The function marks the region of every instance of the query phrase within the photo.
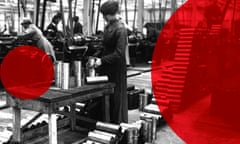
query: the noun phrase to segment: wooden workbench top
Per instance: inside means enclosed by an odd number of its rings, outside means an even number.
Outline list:
[[[69,97],[71,97],[73,98],[80,95],[84,95],[88,93],[93,93],[97,91],[106,89],[110,89],[114,88],[115,84],[111,83],[100,83],[98,84],[84,85],[84,86],[76,88],[72,88],[67,90],[60,89],[58,88],[52,87],[42,96],[38,98],[39,101],[52,102],[54,102],[65,99],[69,99]]]

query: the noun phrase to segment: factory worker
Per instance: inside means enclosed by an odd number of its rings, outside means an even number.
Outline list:
[[[32,24],[32,23],[31,19],[27,18],[23,18],[23,20],[21,24],[23,26],[24,30],[23,29],[23,34],[19,36],[20,39],[31,40],[33,40],[38,48],[42,48],[40,49],[44,50],[52,59],[54,63],[56,60],[55,54],[53,48],[53,47],[49,41],[44,37],[42,32],[41,31],[36,25]]]
[[[126,88],[127,90],[126,71],[126,66],[125,51],[127,43],[127,30],[124,25],[119,19],[117,15],[119,11],[119,3],[116,1],[108,1],[103,3],[101,7],[101,12],[107,24],[104,31],[104,38],[103,42],[104,46],[103,56],[101,58],[97,58],[96,62],[96,66],[101,68],[101,75],[107,75],[110,81],[116,84],[115,88],[114,95],[110,97],[110,114],[111,122],[118,124],[122,122],[128,122],[128,106],[127,95]]]

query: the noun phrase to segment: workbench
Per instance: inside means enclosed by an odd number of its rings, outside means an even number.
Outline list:
[[[96,98],[103,97],[103,108],[104,112],[103,116],[105,121],[108,122],[110,121],[110,107],[109,100],[110,94],[114,93],[114,83],[101,83],[103,84],[87,85],[83,86],[79,88],[75,88],[68,90],[63,90],[51,88],[44,94],[40,97],[36,99],[32,100],[22,100],[14,97],[9,94],[7,96],[7,104],[12,107],[13,111],[13,137],[12,141],[17,143],[21,143],[21,109],[31,110],[43,113],[48,114],[48,118],[49,120],[48,124],[49,138],[49,144],[57,144],[57,117],[56,117],[59,112],[59,108],[65,106],[70,106],[71,110],[70,111],[70,115],[66,115],[71,119],[71,128],[73,131],[76,126],[76,122],[75,103],[78,102],[82,102]]]

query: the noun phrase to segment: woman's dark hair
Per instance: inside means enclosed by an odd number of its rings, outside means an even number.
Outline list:
[[[108,1],[104,3],[103,3],[100,9],[101,13],[104,15],[113,15],[119,12],[119,3],[116,1]]]
[[[59,12],[55,15],[54,16],[52,19],[53,22],[57,22],[57,20],[61,20],[62,18],[62,13]]]
[[[78,22],[79,21],[79,17],[78,16],[74,16],[73,19],[73,21]]]

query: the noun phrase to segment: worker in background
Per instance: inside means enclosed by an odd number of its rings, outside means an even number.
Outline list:
[[[1,27],[0,34],[0,35],[4,35],[4,34],[7,30],[7,26],[6,23],[2,29]]]
[[[119,11],[119,3],[116,1],[108,1],[103,3],[100,10],[107,24],[104,31],[104,38],[103,42],[104,46],[103,56],[100,58],[96,58],[96,64],[95,62],[96,67],[101,67],[101,75],[106,75],[109,77],[109,81],[116,84],[113,96],[110,97],[110,107],[111,105],[110,114],[111,122],[118,124],[122,122],[128,122],[128,108],[127,93],[126,68],[126,64],[125,51],[127,43],[127,30],[122,22],[118,19],[117,15]]]
[[[52,19],[51,23],[47,26],[47,28],[45,32],[45,36],[46,35],[48,39],[52,39],[58,37],[60,36],[57,36],[61,34],[60,33],[58,29],[58,25],[62,19],[62,15],[61,13],[57,13]]]
[[[83,34],[82,25],[79,21],[79,17],[78,16],[74,16],[76,17],[73,17],[74,26],[73,29],[73,33],[76,34]]]
[[[32,24],[32,23],[31,19],[27,18],[23,18],[23,20],[21,24],[23,26],[24,30],[23,29],[23,34],[18,37],[20,39],[29,40],[33,40],[33,41],[37,47],[43,50],[52,58],[53,62],[57,61],[56,60],[55,53],[53,49],[53,47],[49,41],[44,37],[42,32],[41,31],[36,25]]]

